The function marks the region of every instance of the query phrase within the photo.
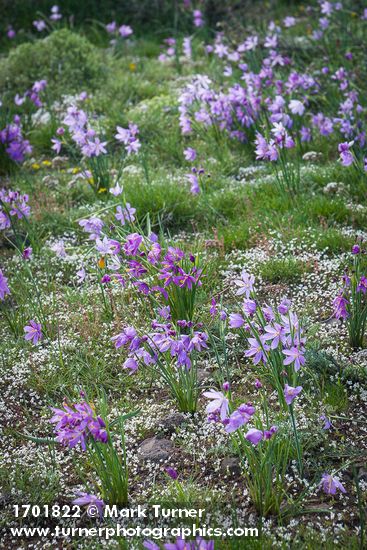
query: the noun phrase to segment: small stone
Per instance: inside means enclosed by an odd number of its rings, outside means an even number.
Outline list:
[[[225,457],[222,461],[221,465],[221,469],[222,473],[226,475],[239,476],[241,473],[241,468],[239,459],[235,457]]]
[[[160,439],[155,436],[143,441],[139,447],[138,451],[140,458],[144,461],[149,460],[155,462],[157,462],[168,459],[172,453],[173,449],[173,445],[171,441],[166,439]]]
[[[197,379],[198,383],[201,383],[210,378],[210,373],[204,369],[203,368],[199,368],[198,370],[197,368]]]
[[[185,416],[181,413],[177,412],[174,412],[165,417],[159,421],[159,425],[164,427],[164,429],[169,431],[173,431],[178,427],[183,424],[186,420]]]
[[[367,482],[367,470],[363,469],[365,468],[360,468],[358,472],[358,481],[362,481]]]

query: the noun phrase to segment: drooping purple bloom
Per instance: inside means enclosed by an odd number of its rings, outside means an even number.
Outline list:
[[[128,357],[123,364],[123,368],[130,370],[132,372],[136,372],[138,369],[138,364],[136,360],[132,357]]]
[[[67,254],[65,248],[64,241],[61,239],[55,243],[50,247],[53,252],[60,258],[66,258],[67,256]]]
[[[110,193],[115,196],[117,196],[121,195],[123,191],[123,187],[120,186],[118,182],[117,182],[115,186],[111,188],[110,189]]]
[[[170,478],[171,476],[171,479],[176,480],[178,477],[178,473],[174,468],[170,467],[166,467],[165,470],[165,471]]]
[[[50,20],[57,21],[61,19],[62,18],[62,14],[59,11],[59,6],[55,5],[51,8]]]
[[[327,473],[323,474],[320,484],[320,488],[322,486],[323,491],[327,494],[335,495],[339,489],[342,493],[346,493],[346,491],[344,487],[338,479]]]
[[[260,430],[253,428],[252,428],[246,433],[245,438],[249,441],[254,445],[256,446],[263,438],[263,432]]]
[[[126,25],[123,25],[119,27],[119,30],[118,30],[121,37],[125,38],[133,34],[133,30],[130,26]]]
[[[62,142],[58,139],[56,138],[52,138],[51,141],[53,145],[52,145],[51,149],[55,151],[57,155],[58,154],[59,154],[61,150],[62,146]]]
[[[255,300],[245,299],[243,303],[243,310],[246,315],[252,317],[255,312],[257,307],[256,304]]]
[[[289,104],[289,108],[292,114],[296,114],[301,116],[303,115],[305,111],[305,107],[303,103],[301,101],[297,100],[291,100]]]
[[[99,253],[103,255],[111,254],[114,255],[119,253],[121,249],[121,246],[119,242],[115,240],[109,238],[105,236],[102,241],[99,237],[96,240],[96,248]]]
[[[115,345],[116,349],[131,343],[137,336],[137,333],[135,328],[131,326],[129,326],[123,330],[123,332],[111,338],[111,341],[115,342]]]
[[[263,436],[264,434],[264,439],[267,440],[271,439],[278,431],[278,427],[276,426],[270,426],[272,427],[268,430],[265,430]]]
[[[226,421],[225,425],[225,429],[227,433],[231,433],[235,431],[240,427],[248,423],[251,418],[255,412],[255,408],[250,404],[242,404],[238,409],[234,411]]]
[[[86,272],[84,267],[82,266],[76,273],[76,274],[78,278],[78,283],[82,283],[85,280],[86,276]]]
[[[56,441],[68,447],[72,448],[80,443],[83,450],[86,450],[88,438],[93,437],[95,441],[106,443],[108,439],[108,435],[106,430],[106,426],[102,418],[96,415],[91,406],[86,401],[72,406],[64,405],[64,409],[51,408],[54,415],[49,421],[55,425]]]
[[[244,325],[245,321],[242,315],[234,313],[233,313],[229,315],[229,324],[230,328],[239,328]]]
[[[22,258],[25,260],[27,260],[31,259],[32,255],[33,252],[32,247],[27,247],[23,250],[22,254]]]
[[[285,400],[288,405],[290,405],[293,401],[301,392],[303,388],[301,386],[293,387],[292,387],[287,384],[285,384],[284,390],[284,394]]]
[[[338,145],[338,149],[340,156],[341,163],[345,166],[349,166],[354,163],[354,158],[352,153],[351,153],[350,149],[354,143],[354,141],[350,141],[352,142],[345,142],[341,143]]]
[[[267,341],[271,340],[271,346],[270,344],[271,349],[276,349],[280,343],[285,344],[286,342],[286,337],[285,330],[284,326],[283,326],[278,323],[274,323],[274,325],[269,325],[265,326],[264,340]]]
[[[361,277],[358,284],[357,288],[357,292],[361,292],[364,294],[366,293],[367,289],[367,279],[365,276],[361,276]]]
[[[291,303],[289,299],[285,298],[284,297],[281,303],[280,303],[278,307],[278,311],[280,314],[285,315],[287,314],[291,305]]]
[[[135,217],[136,209],[132,207],[129,203],[126,203],[125,207],[123,209],[121,206],[117,206],[115,217],[119,222],[120,220],[121,225],[125,225],[126,221],[127,222],[131,223],[135,221]]]
[[[10,290],[8,286],[8,280],[3,273],[3,272],[0,268],[0,298],[2,301],[4,300],[6,295],[10,295]]]
[[[323,430],[329,430],[332,426],[332,424],[330,420],[327,416],[323,414],[323,415],[320,416],[320,420],[324,421]]]
[[[44,20],[35,20],[34,22],[33,20],[33,25],[39,33],[46,29],[46,24]]]
[[[88,219],[83,219],[79,221],[79,225],[85,229],[83,230],[90,234],[90,240],[96,240],[101,234],[102,229],[104,225],[104,222],[99,218],[94,216]]]
[[[348,301],[344,296],[342,292],[340,292],[335,298],[333,302],[333,307],[334,309],[333,314],[336,319],[346,319],[349,315],[346,308],[347,308]]]
[[[196,157],[196,150],[190,147],[184,150],[184,156],[187,161],[191,162],[195,161]]]
[[[196,9],[193,12],[193,22],[195,27],[201,27],[204,25],[204,21],[202,12],[200,10]]]
[[[126,255],[136,256],[134,255],[136,255],[141,244],[143,240],[142,236],[136,233],[132,234],[131,234],[126,237],[126,241],[123,247],[123,249]]]

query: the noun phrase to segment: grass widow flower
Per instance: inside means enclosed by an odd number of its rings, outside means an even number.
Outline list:
[[[42,336],[41,324],[40,324],[33,320],[30,320],[28,326],[27,324],[24,328],[25,335],[24,337],[26,341],[32,341],[35,346],[38,342],[38,341],[42,339],[43,335]]]
[[[342,292],[337,295],[333,301],[333,307],[334,309],[333,314],[336,319],[346,319],[349,315],[346,308],[348,301],[343,295],[343,293]]]
[[[256,446],[263,438],[263,434],[264,435],[262,431],[255,428],[251,428],[247,433],[245,436],[246,439]]]
[[[305,358],[302,354],[301,350],[294,346],[291,349],[287,350],[288,349],[283,350],[283,354],[287,356],[284,360],[283,364],[285,365],[289,365],[293,363],[294,363],[294,368],[296,372],[305,364]]]
[[[235,279],[234,282],[238,288],[237,292],[236,290],[236,295],[240,295],[245,294],[247,299],[249,298],[251,292],[253,291],[254,287],[255,278],[254,276],[247,273],[247,272],[243,271],[240,279]]]
[[[324,473],[323,475],[319,486],[321,487],[322,486],[323,491],[327,494],[331,495],[335,495],[339,489],[342,493],[346,493],[346,491],[344,487],[338,479],[327,473]]]
[[[178,473],[174,468],[170,467],[166,467],[165,470],[166,473],[171,479],[176,480],[178,477]]]
[[[222,421],[228,417],[229,409],[229,402],[226,396],[222,393],[214,390],[207,391],[203,395],[207,398],[213,400],[206,406],[206,411],[209,415],[214,413],[219,412],[220,418]]]
[[[10,295],[10,290],[7,283],[8,281],[7,276],[6,278],[2,271],[0,268],[0,298],[2,301],[4,300],[6,295]]]
[[[292,387],[287,384],[285,384],[284,391],[284,395],[287,405],[291,405],[291,404],[296,397],[300,394],[303,388],[301,386],[293,387]]]
[[[88,509],[90,505],[95,506],[98,511],[101,519],[103,516],[103,512],[105,505],[103,500],[94,495],[83,492],[77,491],[77,497],[72,502],[72,504],[80,506],[87,506],[87,513],[89,516]],[[90,514],[93,516],[95,515]]]
[[[260,344],[257,339],[253,338],[248,338],[248,342],[251,348],[245,352],[245,357],[252,357],[255,365],[262,361],[266,364],[267,358],[265,351],[269,351],[269,347],[261,340]]]

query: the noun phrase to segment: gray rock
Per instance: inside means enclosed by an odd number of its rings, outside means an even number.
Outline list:
[[[201,383],[205,381],[209,378],[210,378],[210,373],[203,368],[198,368],[197,371],[197,379],[198,383]]]
[[[161,427],[162,425],[165,430],[169,431],[173,431],[178,427],[183,424],[186,420],[185,416],[181,413],[177,412],[173,412],[158,422]]]
[[[235,457],[225,457],[222,461],[221,465],[221,469],[222,473],[226,475],[239,476],[241,473],[241,468],[239,459]]]
[[[173,451],[173,445],[171,441],[166,439],[160,439],[155,436],[143,441],[139,447],[138,452],[140,459],[144,461],[149,461],[158,462],[169,458]]]
[[[358,472],[358,481],[362,481],[362,479],[365,483],[367,480],[367,472],[364,468],[360,468]]]

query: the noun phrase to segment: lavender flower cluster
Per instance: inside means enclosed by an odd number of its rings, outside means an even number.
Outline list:
[[[65,446],[72,448],[80,444],[82,449],[86,450],[88,440],[90,437],[99,442],[106,443],[108,439],[105,423],[101,417],[97,415],[90,405],[86,401],[69,406],[70,405],[64,404],[64,409],[52,408],[54,415],[49,421],[55,425],[54,429],[56,436],[56,441]]]
[[[15,115],[12,123],[6,125],[0,132],[0,142],[4,147],[7,154],[13,161],[20,163],[24,161],[26,155],[30,154],[32,151],[32,147],[29,141],[23,137],[21,119],[19,115]]]
[[[158,354],[166,354],[175,359],[177,369],[180,368],[190,369],[192,365],[190,356],[193,351],[199,352],[208,348],[207,341],[209,336],[204,332],[198,331],[194,331],[192,335],[178,334],[171,323],[160,323],[153,320],[152,327],[155,331],[139,337],[135,328],[130,326],[126,328],[119,334],[111,338],[116,348],[125,347],[128,349],[129,355],[122,366],[134,372],[138,369],[139,361],[143,361],[148,366],[157,362],[158,358]],[[192,322],[182,320],[177,323],[179,327],[192,329],[193,325]],[[167,315],[170,308],[166,307],[163,316]]]
[[[276,311],[268,305],[260,307],[254,293],[255,277],[243,271],[240,279],[234,281],[238,288],[236,295],[245,295],[242,307],[242,313],[234,313],[229,315],[229,326],[236,329],[241,327],[250,335],[247,339],[250,348],[244,354],[252,359],[255,365],[261,362],[265,365],[269,362],[271,355],[276,355],[284,366],[293,365],[295,372],[299,371],[305,362],[304,354],[306,340],[296,314],[290,310],[290,300],[283,299]]]
[[[19,192],[3,188],[0,191],[0,230],[8,229],[11,225],[11,217],[15,217],[18,219],[29,218],[31,210],[28,204],[29,196],[26,194],[22,194]]]
[[[282,43],[286,38],[284,31],[297,24],[296,18],[288,17],[283,20],[284,28],[271,21],[264,37],[253,35],[234,47],[221,32],[217,33],[214,43],[206,46],[207,55],[218,57],[219,63],[224,63],[223,76],[232,82],[218,87],[207,75],[197,75],[183,90],[179,98],[180,126],[184,137],[200,131],[200,125],[207,129],[214,126],[232,138],[242,142],[255,143],[256,159],[277,162],[283,149],[290,149],[319,137],[329,138],[337,133],[343,140],[338,147],[341,163],[346,166],[357,164],[362,155],[363,169],[367,172],[367,154],[362,152],[366,144],[366,132],[362,120],[365,109],[361,104],[355,81],[356,75],[347,64],[354,58],[352,52],[345,55],[347,65],[340,67],[332,73],[327,65],[302,73],[295,70],[293,61],[282,53]],[[327,34],[342,7],[342,3],[321,2],[320,28],[313,33],[312,40],[319,41]],[[327,105],[328,112],[319,111],[320,103],[314,100],[326,86],[332,89],[338,99],[336,108]],[[197,192],[197,187],[193,187],[191,192]],[[255,56],[258,63],[251,62]],[[258,64],[258,70],[251,69]],[[233,77],[239,81],[233,83]]]
[[[85,158],[99,157],[99,156],[107,153],[106,145],[108,141],[101,141],[96,132],[92,127],[87,112],[75,105],[73,105],[67,108],[67,113],[62,122],[67,128],[72,140]],[[128,155],[139,151],[141,145],[137,137],[139,130],[136,125],[130,124],[128,130],[117,125],[117,130],[116,139],[125,144],[125,148]],[[65,134],[65,128],[62,126],[56,130],[57,137],[52,138],[52,149],[59,155],[63,144],[63,141],[59,138]],[[83,95],[82,99],[85,99]]]
[[[124,238],[124,243],[103,235],[104,221],[97,217],[82,219],[79,223],[86,233],[89,233],[89,239],[95,241],[96,250],[102,255],[109,258],[106,267],[108,271],[100,282],[109,283],[113,278],[125,286],[128,280],[140,292],[146,295],[159,292],[167,301],[169,297],[167,290],[170,285],[174,285],[180,288],[190,290],[201,285],[202,270],[195,265],[195,257],[190,255],[188,259],[184,251],[176,247],[168,247],[165,254],[158,241],[158,237],[152,232],[147,238],[138,233],[127,234]],[[135,210],[128,202],[124,207],[118,206],[115,215],[116,219],[123,225],[135,221]],[[144,277],[150,278],[154,275],[155,284],[148,284]],[[192,265],[188,270],[184,262],[188,261]],[[120,272],[125,269],[125,274]]]

